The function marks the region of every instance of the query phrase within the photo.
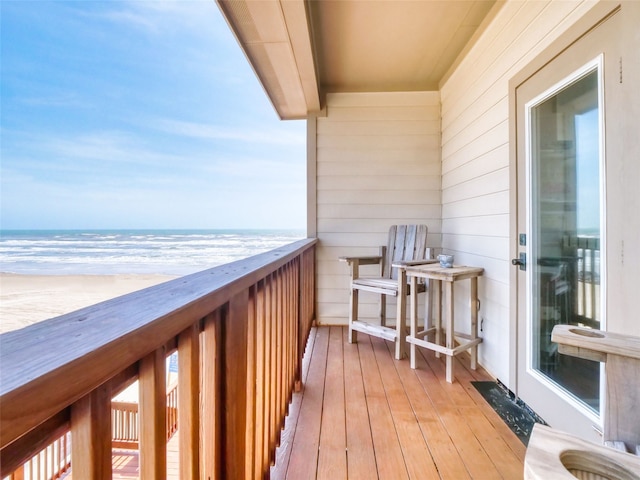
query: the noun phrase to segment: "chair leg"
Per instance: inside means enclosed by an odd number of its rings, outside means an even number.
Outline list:
[[[427,280],[426,290],[425,295],[425,304],[424,306],[425,310],[424,327],[423,331],[427,331],[433,327],[434,327],[433,312],[433,288],[431,280]],[[429,334],[425,334],[423,339],[428,337]]]
[[[380,295],[380,299],[379,306],[380,310],[379,314],[380,318],[380,325],[382,326],[386,326],[386,295],[382,294]]]
[[[353,323],[358,317],[358,289],[351,289],[350,304],[349,330],[348,338],[349,343],[357,343],[357,331],[353,329]]]

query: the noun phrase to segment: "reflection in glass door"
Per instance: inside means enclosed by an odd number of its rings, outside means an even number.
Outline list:
[[[529,133],[528,151],[530,187],[528,202],[530,225],[528,273],[529,350],[528,368],[577,399],[598,415],[600,408],[600,363],[559,354],[556,344],[551,342],[551,332],[555,324],[570,324],[601,328],[600,299],[601,262],[600,249],[602,214],[601,110],[599,91],[598,65],[596,64],[530,102],[526,106]]]

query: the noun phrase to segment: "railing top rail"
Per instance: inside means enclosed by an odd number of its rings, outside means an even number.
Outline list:
[[[226,303],[231,297],[248,288],[316,244],[317,239],[304,239],[258,255],[179,278],[107,301],[15,331],[0,335],[0,419],[3,427],[0,432],[0,444],[2,448],[26,432],[27,423],[34,426],[60,411],[173,338],[194,323]],[[25,418],[34,415],[41,418]]]

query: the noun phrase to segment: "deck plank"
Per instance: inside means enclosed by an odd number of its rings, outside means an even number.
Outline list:
[[[376,460],[374,455],[373,440],[370,427],[370,420],[365,395],[362,371],[357,346],[347,344],[347,331],[345,328],[343,338],[344,348],[343,352],[344,360],[346,426],[347,442],[347,462],[349,480],[367,480],[377,478]]]
[[[433,458],[428,454],[429,449],[416,418],[415,414],[399,376],[394,362],[389,362],[387,357],[395,353],[388,350],[387,346],[384,340],[375,337],[372,341],[382,380],[388,399],[399,442],[402,450],[409,479],[425,479],[438,478],[438,473]],[[398,362],[406,364],[408,362]]]
[[[479,409],[463,407],[459,409],[460,414],[465,418],[470,429],[489,457],[502,477],[515,480],[523,478],[522,462],[517,457]]]
[[[487,376],[471,369],[465,355],[455,356],[457,382],[449,384],[444,380],[445,364],[432,353],[422,351],[421,355],[437,376],[439,382],[449,395],[451,402],[438,405],[439,414],[454,442],[472,478],[509,478],[522,478],[522,463],[512,451],[503,457],[503,452],[496,448],[496,444],[490,442],[497,438],[501,440],[499,446],[510,448],[493,426],[502,424],[505,429],[501,432],[521,444],[518,438],[513,434],[470,383],[478,378],[489,380]],[[486,418],[485,414],[496,417],[493,424]],[[482,431],[478,428],[480,423],[489,430]],[[487,442],[483,446],[481,440]],[[475,432],[471,426],[476,426]],[[519,471],[514,476],[513,471]],[[504,477],[504,471],[509,474]],[[491,457],[498,454],[498,458]]]
[[[428,440],[428,449],[436,464],[439,475],[442,479],[461,480],[470,478],[456,448],[438,414],[430,396],[426,392],[422,384],[425,383],[431,386],[430,391],[434,398],[442,403],[442,399],[446,394],[440,387],[439,383],[425,361],[420,357],[417,362],[418,370],[412,370],[407,362],[396,362],[396,367],[404,385],[405,390],[413,408],[423,436]],[[419,377],[423,378],[422,383]]]
[[[296,402],[301,406],[297,421],[287,422],[283,438],[293,438],[288,467],[277,465],[271,470],[271,480],[327,478],[326,473],[331,472],[331,478],[367,479],[440,478],[445,479],[486,478],[522,479],[525,447],[469,382],[477,380],[492,380],[482,368],[471,370],[467,355],[456,356],[456,381],[452,384],[446,383],[444,361],[435,357],[432,352],[420,352],[416,371],[411,369],[407,360],[397,361],[393,359],[393,343],[361,334],[357,344],[348,344],[346,328],[341,327],[318,327],[309,367],[302,391],[294,394],[291,412],[295,412]]]
[[[307,380],[304,390],[298,424],[295,432],[289,465],[285,477],[292,480],[316,478],[318,453],[322,415],[322,409],[329,337],[329,328],[318,328],[317,332]]]
[[[464,463],[472,478],[493,479],[498,479],[502,478],[487,454],[473,434],[457,407],[443,405],[438,407],[438,413],[458,451],[461,459]]]
[[[366,403],[369,411],[370,423],[378,472],[378,478],[382,480],[386,479],[395,480],[408,479],[408,475],[404,461],[403,453],[397,435],[389,404],[386,395],[371,341],[372,337],[361,335],[358,344],[349,346],[358,349],[360,356],[364,382]]]
[[[478,372],[470,369],[469,358],[462,356],[458,358],[463,368],[459,368],[461,381],[466,385],[466,389],[470,396],[474,401],[477,407],[484,415],[512,452],[521,463],[523,463],[526,451],[526,447],[507,425],[486,401],[482,396],[469,382],[478,380],[482,381],[491,380],[485,373],[484,377],[478,376]]]
[[[281,436],[281,443],[276,452],[275,464],[271,467],[270,478],[285,478],[290,459],[293,446],[293,441],[296,428],[299,419],[302,400],[307,379],[315,342],[316,334],[316,327],[311,329],[307,342],[301,368],[301,381],[302,387],[301,391],[293,394],[291,402],[289,406],[289,412],[285,420],[285,424]]]
[[[346,426],[345,409],[343,345],[342,328],[338,327],[331,327],[329,341],[323,404],[323,412],[321,426],[317,478],[323,480],[347,480],[346,435]]]

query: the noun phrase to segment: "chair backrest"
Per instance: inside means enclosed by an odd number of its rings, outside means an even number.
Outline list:
[[[405,261],[423,259],[425,258],[427,243],[427,232],[428,230],[426,225],[392,225],[389,230],[388,243],[386,249],[382,274],[383,278],[397,278],[397,269],[392,268],[393,263],[399,261]]]

